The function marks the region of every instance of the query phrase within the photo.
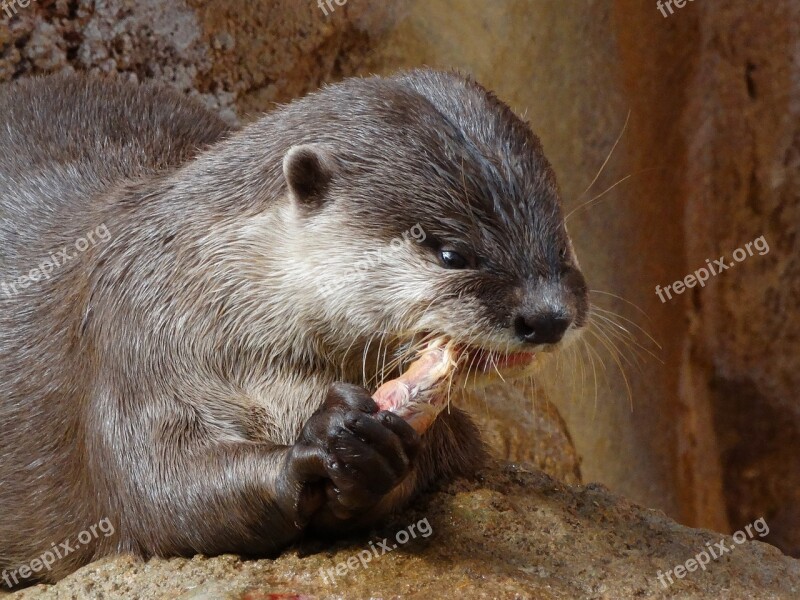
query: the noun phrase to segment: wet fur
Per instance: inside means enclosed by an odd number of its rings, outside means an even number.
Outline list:
[[[107,517],[117,530],[58,563],[41,577],[55,581],[87,562],[112,552],[131,551],[144,556],[232,553],[273,555],[304,532],[286,498],[300,493],[283,482],[287,452],[336,380],[362,384],[374,378],[381,353],[367,347],[379,332],[386,332],[384,352],[396,351],[398,338],[430,330],[495,348],[515,349],[508,330],[514,307],[543,298],[554,288],[567,299],[578,330],[585,322],[585,288],[565,232],[553,173],[530,129],[482,87],[456,75],[419,71],[392,78],[353,79],[285,106],[238,132],[190,101],[158,88],[61,76],[4,86],[0,94],[0,272],[6,283],[26,273],[50,254],[104,223],[111,237],[16,295],[0,294],[0,570],[14,569]],[[445,412],[425,436],[410,475],[361,521],[375,520],[433,482],[472,472],[485,455],[478,431],[462,411]],[[282,168],[287,151],[310,144],[327,163],[330,179],[307,190],[314,203],[293,200]],[[443,271],[434,250],[443,243],[465,244],[482,260],[480,271]],[[331,288],[319,284],[346,271],[363,252],[384,249],[381,263]],[[427,232],[425,244],[389,245],[417,223]]]

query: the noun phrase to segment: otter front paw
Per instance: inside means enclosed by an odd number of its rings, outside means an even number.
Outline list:
[[[290,451],[288,467],[292,474],[303,486],[297,508],[299,514],[306,518],[318,513],[321,526],[332,518],[343,521],[362,515],[373,507],[408,475],[420,446],[420,436],[409,424],[393,413],[380,411],[367,390],[359,386],[338,383],[331,386],[325,403],[306,423],[298,440]]]

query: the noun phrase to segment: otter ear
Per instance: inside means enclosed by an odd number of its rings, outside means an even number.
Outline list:
[[[323,205],[331,181],[336,169],[335,161],[327,150],[316,144],[292,146],[286,154],[283,161],[283,172],[291,197],[300,205],[315,208]]]

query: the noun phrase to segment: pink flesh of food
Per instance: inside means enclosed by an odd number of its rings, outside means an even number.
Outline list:
[[[448,345],[434,343],[419,356],[399,378],[384,383],[372,396],[381,410],[388,410],[397,414],[405,420],[420,434],[427,430],[446,404],[446,380],[456,365],[456,356]]]
[[[424,433],[431,425],[447,403],[447,382],[459,362],[459,353],[462,362],[470,360],[470,356],[455,346],[440,339],[430,344],[399,378],[385,382],[372,396],[381,410],[388,410],[402,417],[420,434]],[[484,371],[528,365],[535,359],[532,353],[515,353],[499,356],[491,361],[485,353],[479,356],[475,366]]]

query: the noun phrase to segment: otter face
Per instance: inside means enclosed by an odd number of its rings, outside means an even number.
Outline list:
[[[474,371],[499,371],[503,376],[528,373],[535,353],[557,349],[575,339],[588,320],[588,291],[565,226],[553,172],[530,128],[481,87],[451,75],[424,71],[401,79],[402,85],[382,91],[381,104],[393,108],[369,122],[352,123],[348,136],[319,145],[292,148],[284,161],[284,173],[296,209],[295,218],[305,224],[296,231],[305,238],[307,268],[318,283],[319,318],[341,324],[340,333],[357,331],[362,341],[381,334],[383,343],[399,353],[437,335],[455,340]],[[358,128],[370,128],[372,148],[363,148],[366,141]],[[375,130],[380,130],[380,144],[375,146]],[[358,347],[356,338],[346,342]]]
[[[462,212],[450,208],[445,215],[430,210],[410,210],[402,217],[369,229],[346,211],[333,210],[295,217],[305,222],[298,231],[306,262],[302,270],[307,280],[313,277],[317,318],[333,324],[328,343],[344,344],[360,357],[363,344],[375,342],[377,353],[395,344],[394,352],[436,336],[445,336],[461,344],[471,371],[499,371],[503,378],[528,375],[536,353],[556,349],[575,339],[586,323],[588,307],[587,288],[554,196],[549,207],[535,206],[534,213],[544,213],[539,221],[532,215],[498,215],[464,203]]]

